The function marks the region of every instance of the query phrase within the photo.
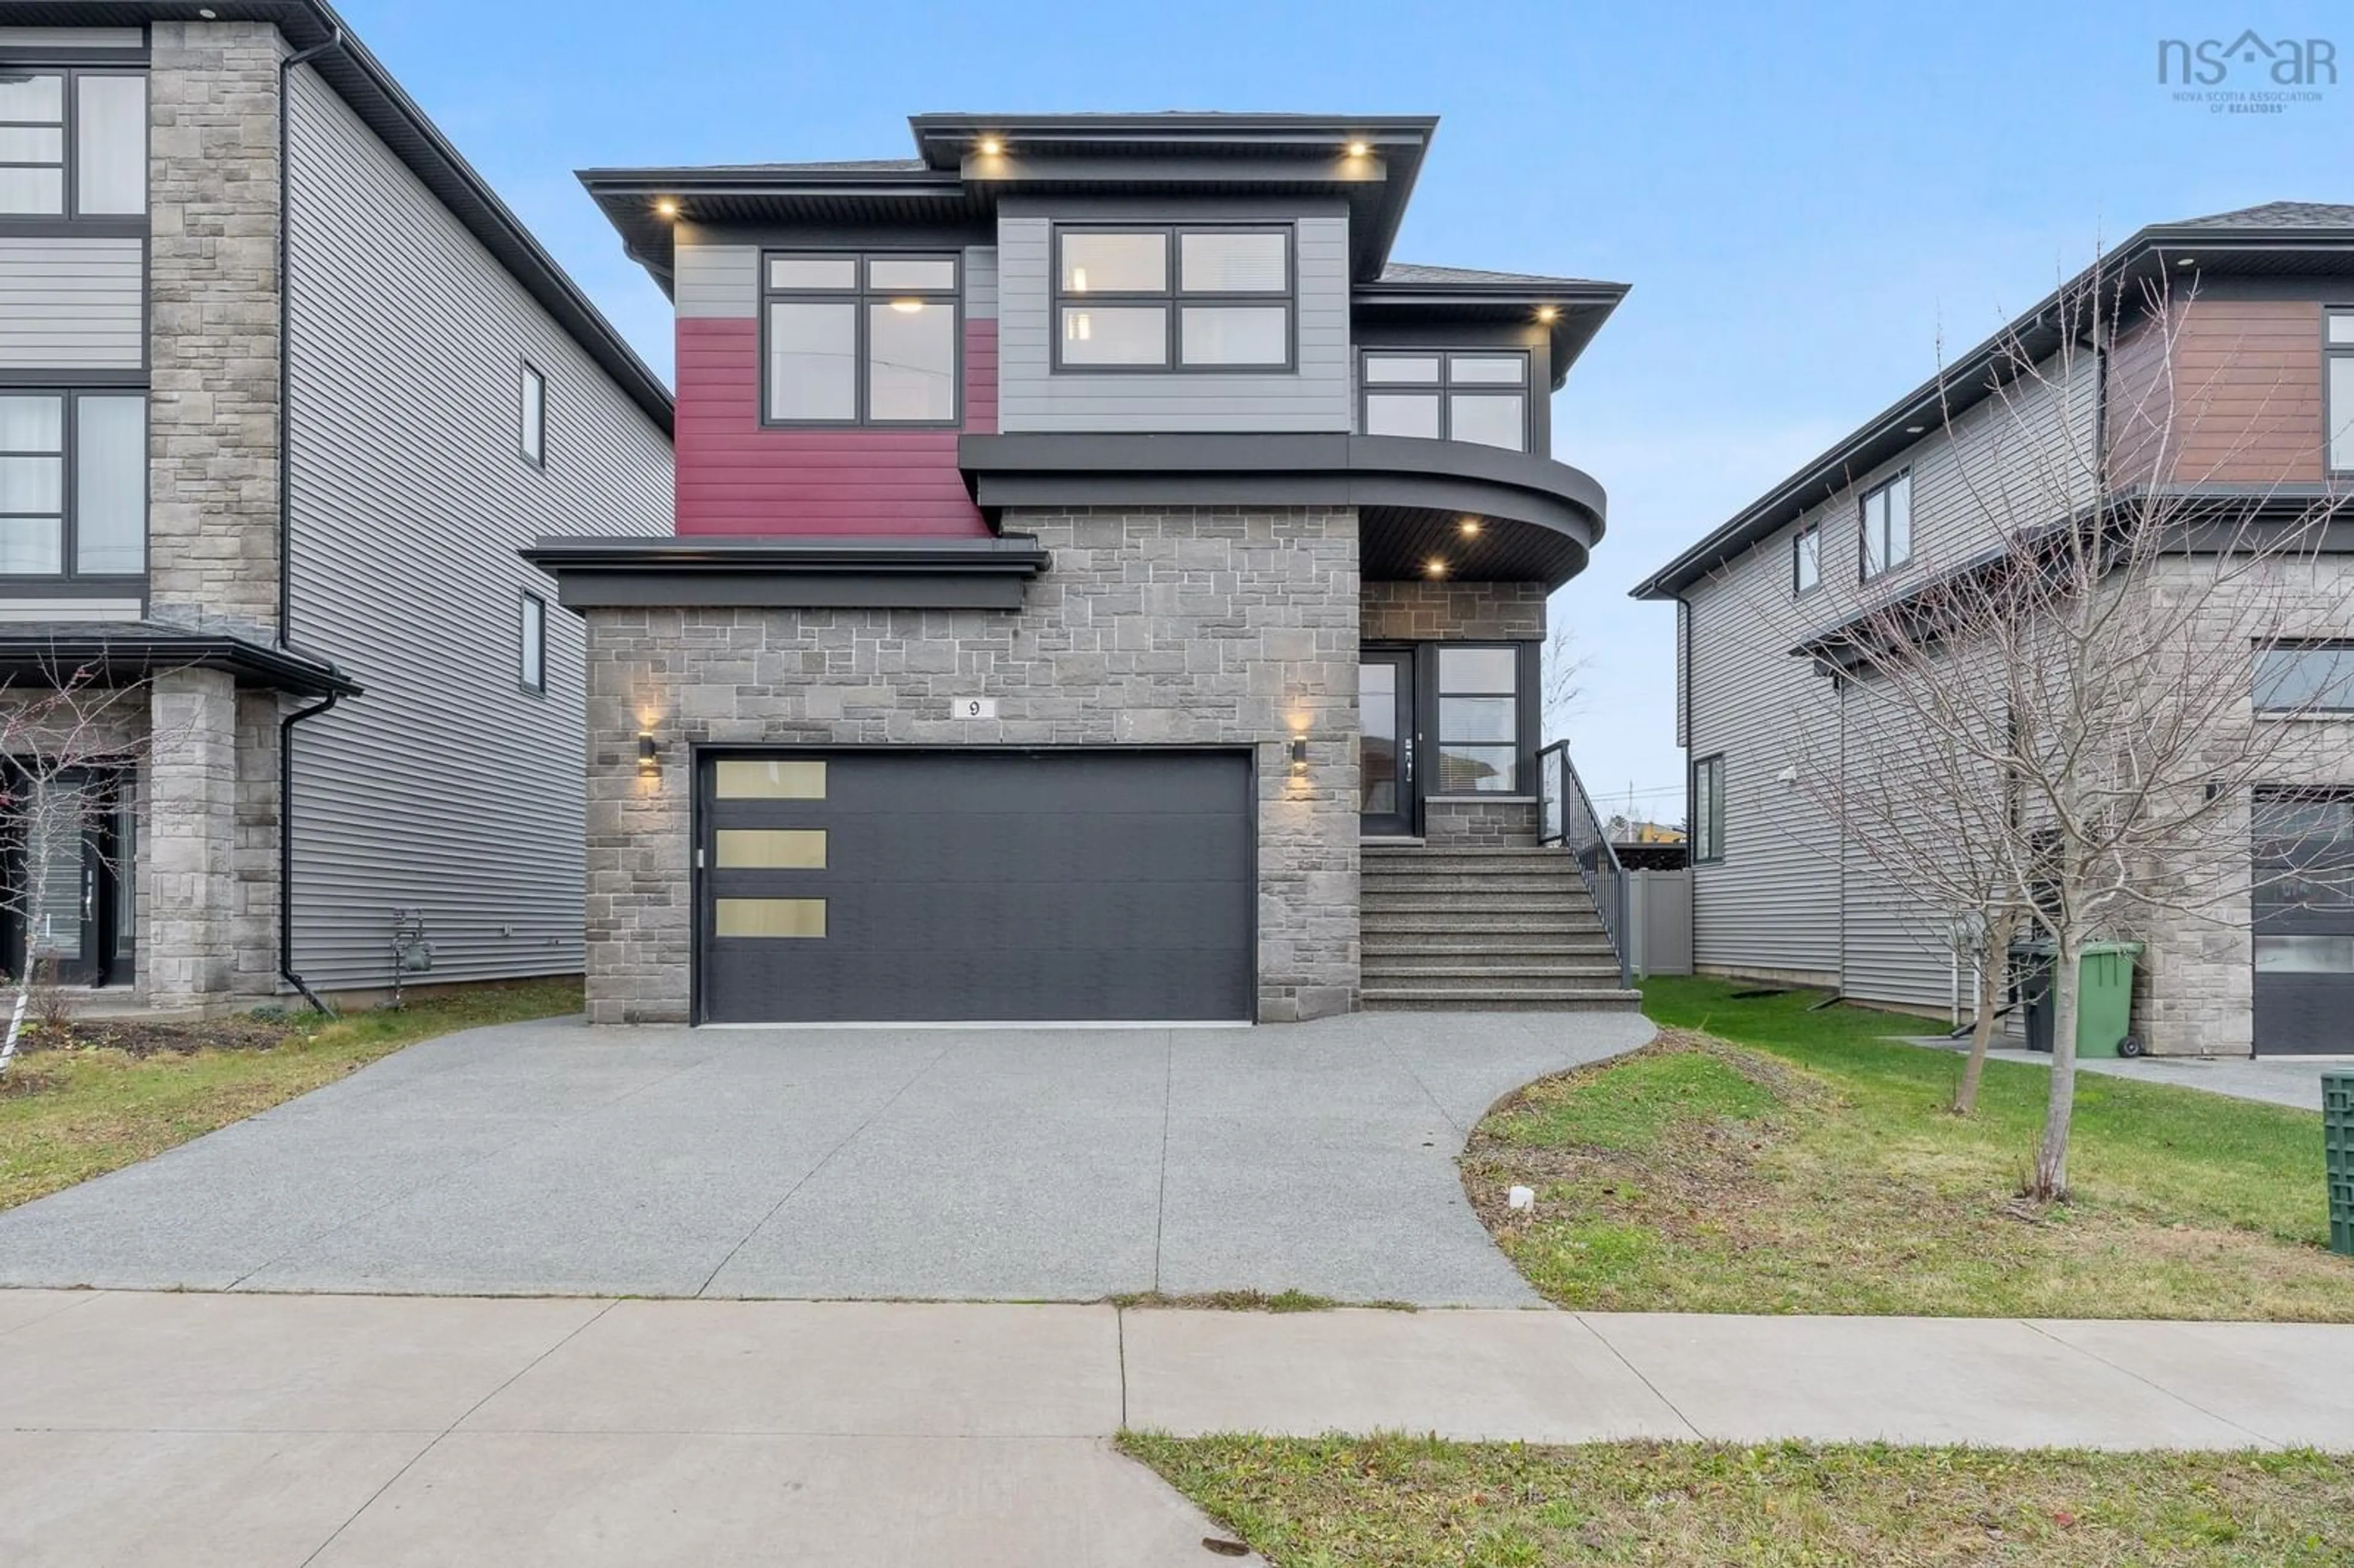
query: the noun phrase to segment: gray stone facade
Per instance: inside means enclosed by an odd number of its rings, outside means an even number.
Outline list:
[[[1546,635],[1547,589],[1539,582],[1458,582],[1441,580],[1366,582],[1362,588],[1361,634],[1364,641],[1542,641]]]
[[[1460,848],[1533,847],[1539,841],[1539,803],[1533,799],[1512,798],[1499,800],[1436,799],[1426,803],[1424,814],[1424,841],[1430,845]]]
[[[588,611],[588,1006],[593,1022],[679,1022],[688,1017],[693,941],[690,746],[707,744],[963,745],[1252,747],[1258,761],[1258,1015],[1282,1022],[1352,1010],[1359,990],[1356,713],[1359,595],[1357,520],[1351,508],[1008,511],[1005,529],[1035,535],[1054,556],[1019,612],[854,609],[602,609]],[[995,697],[999,718],[979,724],[950,717],[949,700],[965,695]],[[658,771],[641,772],[635,742],[648,729],[662,747]],[[1295,734],[1308,740],[1308,772],[1295,780],[1285,753]]]
[[[262,22],[156,22],[151,29],[150,458],[149,601],[154,619],[225,627],[264,637],[275,630],[278,596],[279,228],[279,62],[284,48],[275,26]]]
[[[1366,582],[1362,588],[1361,632],[1363,641],[1543,641],[1547,632],[1547,588],[1539,582],[1469,582],[1417,580]],[[1539,807],[1533,800],[1432,799],[1424,805],[1423,837],[1429,845],[1465,848],[1526,847],[1539,842]]]

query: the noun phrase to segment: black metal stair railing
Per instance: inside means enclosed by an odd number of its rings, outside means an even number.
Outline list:
[[[1630,944],[1625,924],[1629,903],[1627,874],[1570,758],[1566,742],[1555,742],[1536,754],[1541,805],[1540,840],[1546,845],[1558,844],[1575,856],[1584,881],[1618,960],[1621,988],[1631,986]]]

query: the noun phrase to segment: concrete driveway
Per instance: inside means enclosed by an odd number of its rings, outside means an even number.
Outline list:
[[[2317,1111],[2323,1108],[2322,1077],[2325,1074],[2354,1072],[2354,1058],[2340,1056],[2207,1057],[2185,1056],[2148,1056],[2130,1059],[2090,1057],[2078,1059],[2081,1070],[2112,1076],[2199,1089],[2230,1097]],[[1989,1051],[1989,1058],[2046,1068],[2052,1064],[2049,1054],[1999,1046]],[[1967,1050],[1967,1042],[1956,1043],[1944,1036],[1910,1037],[1917,1044],[1956,1052]]]
[[[1384,1014],[1254,1030],[612,1030],[560,1022],[473,1031],[419,1044],[331,1086],[131,1168],[0,1215],[0,1285],[461,1294],[1074,1299],[1124,1293],[1291,1288],[1348,1300],[1535,1307],[1540,1301],[1490,1243],[1461,1194],[1453,1160],[1470,1128],[1495,1100],[1527,1080],[1637,1048],[1653,1029],[1633,1014]]]

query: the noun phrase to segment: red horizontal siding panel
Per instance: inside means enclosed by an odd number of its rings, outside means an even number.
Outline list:
[[[754,319],[681,318],[677,323],[677,392],[675,405],[676,531],[679,535],[964,536],[985,535],[988,528],[970,498],[957,463],[957,430],[859,429],[765,429],[759,424],[758,323]],[[965,331],[965,429],[989,433],[996,429],[997,344],[994,321],[968,321]]]

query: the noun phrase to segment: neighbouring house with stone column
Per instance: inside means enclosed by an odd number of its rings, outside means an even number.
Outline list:
[[[1560,753],[1540,758],[1539,691],[1548,595],[1581,571],[1604,526],[1601,488],[1556,458],[1548,397],[1620,299],[1620,284],[1395,263],[1389,254],[1437,122],[1422,118],[1171,113],[914,117],[915,157],[875,162],[590,171],[583,181],[677,309],[676,528],[669,538],[548,537],[527,551],[586,625],[589,687],[588,979],[598,1022],[1294,1021],[1368,1006],[1628,1006],[1614,942],[1558,830]]]
[[[2003,567],[2025,531],[2090,514],[2089,476],[2105,473],[2114,504],[2204,508],[2207,535],[2166,556],[2177,584],[2196,580],[2183,562],[2231,555],[2233,542],[2265,526],[2313,529],[2311,541],[2251,560],[2232,590],[2265,605],[2261,643],[2239,622],[2207,644],[2236,666],[2231,725],[2294,726],[2299,737],[2264,758],[2269,776],[2241,790],[2252,820],[2278,827],[2248,835],[2249,883],[2217,902],[2151,910],[2129,935],[2147,942],[2137,969],[2133,1030],[2153,1054],[2344,1053],[2354,1006],[2354,900],[2330,874],[2354,853],[2354,533],[2346,524],[2354,502],[2354,205],[2279,202],[2142,228],[2084,274],[1911,391],[1649,577],[1634,594],[1678,607],[1678,739],[1690,756],[1695,963],[1699,972],[1832,989],[1848,999],[1940,1013],[1973,1006],[1970,959],[1957,952],[1956,917],[1892,874],[1815,794],[1795,788],[1799,768],[1832,758],[1842,787],[1864,794],[1882,770],[1916,766],[1871,719],[1865,681],[1841,652],[1872,619],[1932,603],[1966,574]],[[2099,279],[2104,313],[2096,334],[2073,331],[2066,308]]]
[[[583,637],[514,551],[551,529],[663,533],[671,514],[668,393],[325,5],[15,4],[0,16],[0,668],[11,703],[37,705],[63,685],[92,694],[121,736],[68,779],[13,758],[15,778],[87,792],[87,820],[71,842],[3,845],[12,888],[6,967],[42,953],[63,980],[167,1008],[222,1009],[297,991],[373,993],[391,984],[397,922],[421,930],[433,961],[410,984],[577,972],[581,969]]]

